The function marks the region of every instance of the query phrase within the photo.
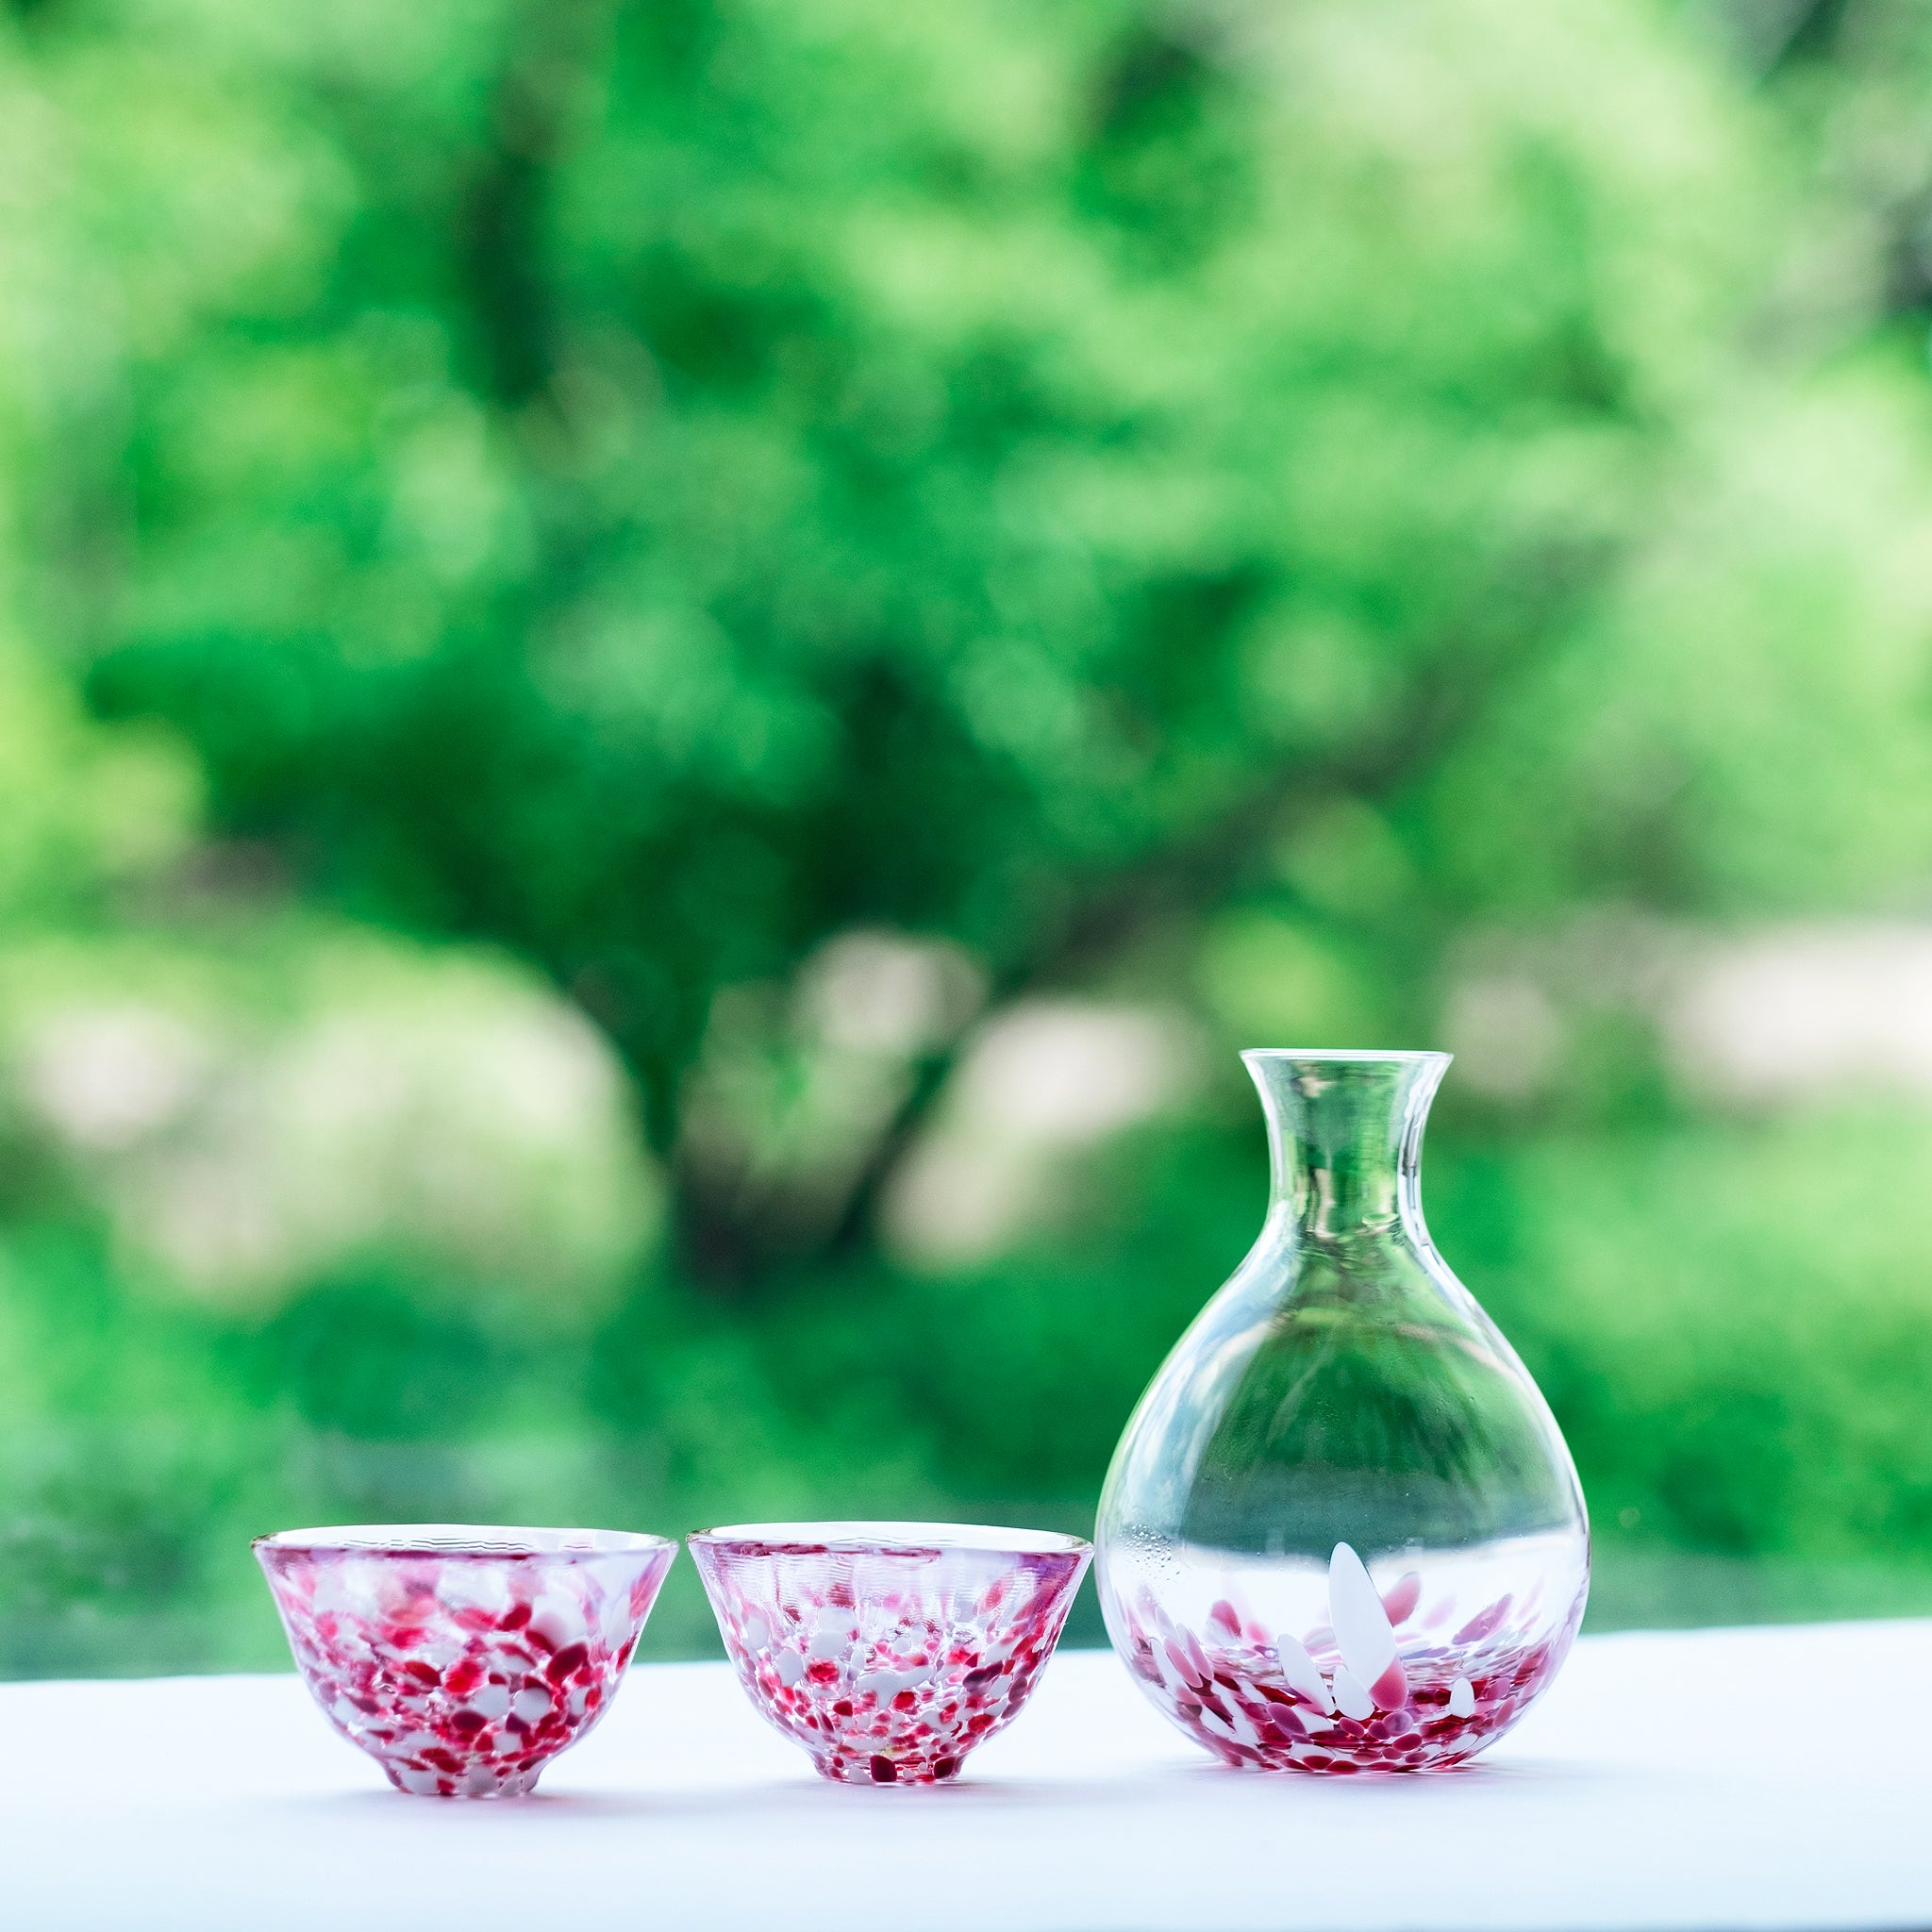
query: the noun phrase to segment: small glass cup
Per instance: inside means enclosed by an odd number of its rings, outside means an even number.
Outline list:
[[[608,1708],[677,1549],[671,1540],[648,1535],[592,1530],[417,1524],[348,1526],[284,1531],[254,1542],[304,1680],[329,1722],[342,1736],[375,1757],[398,1790],[413,1794],[479,1798],[527,1794],[551,1758],[585,1736]]]
[[[1016,1717],[1058,1641],[1092,1546],[1076,1537],[1029,1530],[911,1523],[841,1522],[733,1525],[688,1539],[732,1660],[751,1701],[773,1724],[805,1748],[822,1775],[842,1782],[888,1786],[928,1785],[954,1778],[968,1753]]]

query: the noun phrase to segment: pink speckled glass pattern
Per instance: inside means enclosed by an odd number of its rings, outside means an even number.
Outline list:
[[[1532,1599],[1517,1608],[1507,1595],[1471,1608],[1443,1594],[1431,1601],[1413,1570],[1378,1593],[1352,1548],[1339,1544],[1330,1561],[1329,1621],[1302,1633],[1274,1632],[1225,1597],[1214,1603],[1198,1631],[1174,1622],[1148,1589],[1120,1609],[1121,1653],[1145,1691],[1173,1722],[1224,1761],[1238,1767],[1336,1773],[1441,1769],[1472,1757],[1510,1728],[1553,1677],[1568,1654],[1585,1606],[1582,1589],[1553,1624]]]
[[[676,1551],[669,1539],[616,1532],[436,1525],[368,1525],[283,1532],[255,1544],[302,1675],[327,1719],[342,1736],[374,1757],[398,1790],[414,1794],[478,1798],[526,1794],[551,1758],[582,1738],[608,1709]]]
[[[741,1524],[691,1537],[690,1542],[733,1663],[751,1700],[774,1726],[804,1747],[822,1774],[842,1782],[891,1786],[925,1786],[953,1778],[971,1749],[1013,1721],[1055,1646],[1092,1550],[1077,1538],[1033,1531],[898,1523]]]

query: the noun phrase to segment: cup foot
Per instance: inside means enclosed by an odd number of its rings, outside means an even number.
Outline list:
[[[894,1758],[884,1756],[841,1755],[812,1760],[819,1774],[829,1781],[877,1788],[918,1788],[948,1783],[957,1777],[963,1760],[953,1756],[929,1758]]]
[[[443,1798],[482,1800],[524,1797],[534,1790],[542,1767],[525,1772],[496,1772],[483,1765],[452,1774],[383,1762],[382,1768],[393,1786],[406,1794]]]

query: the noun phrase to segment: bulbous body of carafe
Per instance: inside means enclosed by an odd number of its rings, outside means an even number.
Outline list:
[[[1555,1676],[1578,1628],[1589,1581],[1589,1529],[1574,1465],[1549,1408],[1512,1350],[1436,1252],[1422,1220],[1416,1170],[1424,1123],[1448,1055],[1246,1053],[1268,1115],[1274,1182],[1269,1214],[1257,1244],[1184,1335],[1141,1398],[1113,1458],[1099,1511],[1096,1572],[1110,1639],[1145,1693],[1186,1733],[1231,1764],[1341,1773],[1441,1767],[1467,1758],[1507,1730]]]

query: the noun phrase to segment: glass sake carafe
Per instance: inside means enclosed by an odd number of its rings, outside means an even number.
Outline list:
[[[1267,1117],[1273,1170],[1269,1214],[1254,1249],[1183,1336],[1139,1403],[1114,1456],[1100,1506],[1096,1570],[1110,1639],[1145,1692],[1187,1734],[1233,1765],[1321,1772],[1416,1769],[1457,1763],[1502,1735],[1553,1679],[1582,1616],[1589,1577],[1589,1530],[1575,1470],[1551,1412],[1516,1355],[1434,1249],[1421,1212],[1417,1160],[1428,1107],[1450,1059],[1444,1053],[1246,1052]]]

